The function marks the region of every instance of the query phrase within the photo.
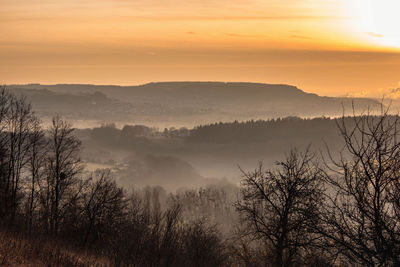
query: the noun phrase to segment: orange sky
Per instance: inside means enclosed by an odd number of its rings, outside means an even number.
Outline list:
[[[204,80],[223,81],[245,81],[293,84],[307,91],[325,95],[349,95],[378,96],[400,86],[400,19],[398,15],[400,5],[397,0],[228,0],[8,0],[0,0],[0,83],[59,83],[136,84],[154,81]]]

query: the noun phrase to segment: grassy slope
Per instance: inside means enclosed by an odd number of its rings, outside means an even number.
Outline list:
[[[28,238],[18,234],[14,234],[4,231],[0,231],[0,266],[71,266],[112,266],[106,259],[102,259],[84,252],[78,252],[73,249],[62,246],[56,242],[44,239],[45,238]]]

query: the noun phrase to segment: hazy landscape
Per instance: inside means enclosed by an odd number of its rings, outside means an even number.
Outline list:
[[[332,212],[344,213],[351,218],[351,212],[343,202],[334,198],[335,190],[345,198],[349,189],[361,206],[369,203],[358,199],[358,194],[366,194],[351,180],[364,179],[360,166],[370,176],[376,166],[364,167],[382,153],[388,157],[375,168],[387,168],[384,172],[396,171],[397,135],[398,116],[389,111],[394,101],[383,102],[375,99],[322,97],[304,92],[294,86],[245,83],[224,83],[184,82],[180,83],[157,83],[134,87],[79,85],[16,85],[4,87],[1,92],[3,185],[3,212],[7,229],[9,220],[27,228],[17,236],[4,232],[0,238],[27,251],[33,250],[41,237],[49,245],[28,256],[39,264],[49,263],[66,266],[116,265],[139,266],[168,265],[180,266],[184,264],[214,266],[230,265],[260,266],[265,258],[273,258],[272,266],[337,266],[336,252],[343,244],[342,235],[335,236],[331,231],[342,230],[338,220],[329,217]],[[276,234],[285,235],[299,234],[310,243],[282,248],[265,240]],[[286,218],[293,221],[292,230],[274,230],[276,215],[279,219],[288,205],[293,205]],[[12,248],[0,247],[9,257],[3,261],[12,265],[25,261]],[[302,252],[284,256],[280,252],[295,248]],[[64,241],[70,248],[47,238],[52,236]],[[80,223],[70,221],[76,216],[86,218]],[[353,254],[342,253],[339,259],[344,261]],[[266,211],[257,206],[269,204],[272,210]],[[63,252],[47,258],[54,253],[52,246]],[[335,247],[328,249],[330,242],[338,242]],[[203,247],[202,242],[210,242],[211,247]],[[348,164],[355,164],[349,175]],[[337,180],[342,174],[345,185]],[[86,248],[81,257],[78,248]],[[264,248],[272,254],[263,255]],[[104,251],[101,258],[96,250]],[[21,198],[15,194],[28,194]],[[137,246],[138,237],[143,243]],[[311,254],[302,249],[312,249]],[[390,220],[398,220],[395,214]],[[154,260],[151,255],[160,255]]]
[[[90,169],[103,167],[114,169],[120,182],[126,186],[139,185],[159,185],[173,191],[182,187],[197,187],[223,179],[238,184],[241,174],[238,166],[253,168],[261,160],[269,167],[293,147],[304,148],[312,144],[315,150],[322,149],[326,140],[334,146],[341,142],[335,119],[343,115],[360,114],[368,109],[378,111],[380,107],[380,100],[363,98],[335,97],[322,97],[315,94],[306,93],[294,86],[246,83],[188,82],[168,82],[126,87],[118,86],[72,85],[42,85],[36,84],[7,86],[11,92],[25,96],[46,127],[54,114],[59,114],[71,122],[77,129],[76,134],[83,142],[83,158]]]
[[[398,0],[229,0],[0,0],[0,266],[35,267],[368,267],[400,267],[400,21]]]
[[[353,229],[344,230],[340,217],[331,219],[331,213],[354,220],[344,201],[350,189],[358,205],[370,205],[357,197],[366,193],[353,181],[363,182],[363,167],[368,177],[378,168],[377,176],[391,178],[379,173],[379,168],[389,168],[383,172],[397,172],[397,133],[398,116],[393,113],[396,101],[363,98],[325,97],[307,93],[293,86],[249,83],[170,82],[128,87],[84,85],[14,85],[3,87],[0,96],[2,135],[3,205],[4,227],[9,228],[9,220],[26,229],[10,228],[20,233],[14,236],[4,231],[0,239],[22,248],[37,265],[49,263],[55,266],[89,266],[93,265],[152,266],[181,266],[185,264],[196,266],[334,266],[353,257],[351,253],[336,254],[341,247],[351,245],[340,235],[332,234],[335,229],[353,234]],[[285,235],[290,239],[293,233],[309,240],[307,245],[294,244],[281,249],[270,236]],[[28,256],[20,256],[14,249],[0,246],[5,260],[8,265],[22,264]],[[288,205],[293,205],[286,217],[293,230],[272,230]],[[366,168],[364,164],[381,159],[380,152],[385,156],[384,162]],[[78,216],[85,218],[80,224],[70,220]],[[280,254],[288,249],[299,249],[289,255]],[[49,244],[38,251],[36,242]],[[49,237],[56,237],[67,245],[53,241]],[[263,264],[264,258],[273,259],[271,264]],[[341,201],[334,197],[335,192],[342,195]],[[391,216],[392,224],[398,220],[395,214]],[[348,164],[354,164],[352,171],[348,170]],[[364,263],[361,257],[353,262]],[[328,250],[332,241],[337,244]],[[344,183],[337,181],[343,175]],[[79,252],[79,248],[85,248],[85,253]]]
[[[357,109],[356,112],[364,111],[368,106],[374,107],[379,106],[380,100],[376,99],[341,97],[322,97],[315,94],[305,92],[295,86],[283,85],[248,83],[196,82],[166,82],[164,83],[152,83],[136,86],[64,85],[43,85],[37,84],[8,86],[14,93],[23,94],[32,102],[32,107],[41,117],[49,119],[54,113],[58,113],[73,121],[78,120],[77,127],[85,129],[85,124],[95,126],[111,122],[121,127],[125,124],[139,124],[162,129],[172,127],[178,128],[183,127],[192,128],[199,125],[217,122],[243,121],[253,119],[267,119],[291,116],[306,117],[335,117],[343,115],[342,104],[347,115],[352,113],[352,102]]]

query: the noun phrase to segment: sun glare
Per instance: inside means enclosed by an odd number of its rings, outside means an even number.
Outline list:
[[[355,16],[355,24],[358,30],[360,30],[365,37],[377,45],[383,46],[400,48],[400,0],[355,0],[352,5],[351,11]]]

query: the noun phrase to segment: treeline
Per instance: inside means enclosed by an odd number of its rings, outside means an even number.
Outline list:
[[[263,169],[262,164],[254,171],[242,170],[243,178],[236,200],[226,195],[228,191],[217,187],[167,194],[161,188],[149,188],[127,191],[118,185],[108,170],[97,171],[86,177],[79,157],[80,143],[69,124],[56,115],[49,129],[44,130],[24,99],[14,96],[3,89],[0,94],[1,160],[1,231],[24,233],[34,240],[38,236],[104,258],[103,265],[120,266],[400,266],[400,122],[398,116],[389,116],[386,110],[381,116],[365,115],[339,119],[335,124],[344,143],[343,153],[314,154],[310,148],[303,151],[291,150],[284,160],[277,162],[275,169]],[[49,256],[47,266],[63,265],[71,267],[71,263],[52,263]],[[222,235],[221,227],[232,229]],[[44,251],[30,246],[29,251],[40,251]],[[86,266],[77,261],[75,266]]]
[[[300,140],[309,138],[318,139],[325,137],[338,139],[336,121],[336,119],[322,117],[310,119],[295,117],[276,118],[275,119],[240,122],[237,121],[225,123],[221,122],[207,125],[198,126],[191,130],[188,140],[192,142],[219,143],[254,143],[267,142],[271,140]]]
[[[149,191],[144,194],[129,192],[118,186],[109,171],[97,171],[88,176],[83,170],[83,163],[79,157],[81,143],[75,136],[71,125],[57,116],[53,118],[51,126],[47,129],[42,128],[39,120],[32,111],[30,106],[24,98],[15,96],[2,87],[0,95],[0,221],[3,231],[19,232],[34,237],[44,237],[73,247],[77,250],[84,249],[100,257],[107,257],[109,265],[123,266],[221,266],[226,262],[227,256],[224,244],[217,230],[201,220],[182,220],[182,205],[177,201],[173,201],[161,210],[158,194]],[[7,263],[7,255],[2,255],[3,263]],[[48,266],[56,265],[49,261]],[[33,248],[39,252],[41,248]]]
[[[165,128],[162,132],[157,128],[152,127],[148,127],[144,125],[125,125],[122,129],[118,129],[115,124],[105,124],[103,125],[92,129],[80,130],[80,133],[86,136],[97,142],[107,145],[117,147],[134,147],[142,145],[149,145],[153,140],[162,139],[172,139],[176,138],[183,139],[190,135],[190,130],[184,127],[177,129],[173,127],[169,128]]]
[[[322,157],[312,153],[308,150],[301,152],[292,149],[284,161],[278,162],[276,170],[264,170],[262,166],[252,172],[243,171],[243,179],[241,189],[241,198],[235,205],[243,223],[242,235],[261,242],[256,253],[244,254],[245,262],[252,262],[257,254],[262,259],[270,261],[272,266],[298,266],[302,264],[324,266],[334,265],[339,266],[400,266],[400,152],[399,131],[400,121],[398,116],[390,116],[385,109],[380,116],[361,115],[339,120],[337,126],[345,145],[341,153],[333,154],[328,151]],[[269,265],[261,260],[256,265]],[[307,261],[313,259],[312,263]]]
[[[324,117],[312,118],[287,117],[267,120],[251,120],[243,122],[221,122],[212,124],[196,126],[192,129],[188,129],[184,127],[177,129],[172,127],[168,129],[166,128],[162,131],[156,128],[153,128],[142,125],[125,125],[122,129],[118,129],[114,124],[108,124],[95,128],[91,129],[86,132],[93,140],[99,141],[105,144],[116,145],[134,145],[140,142],[150,142],[151,139],[158,138],[176,138],[189,141],[191,143],[201,143],[220,144],[239,143],[243,144],[250,143],[263,143],[278,139],[294,141],[300,141],[306,139],[320,139],[325,138],[331,140],[340,140],[340,136],[337,131],[337,119]],[[344,119],[348,122],[346,123],[351,123],[352,119],[348,117]]]

